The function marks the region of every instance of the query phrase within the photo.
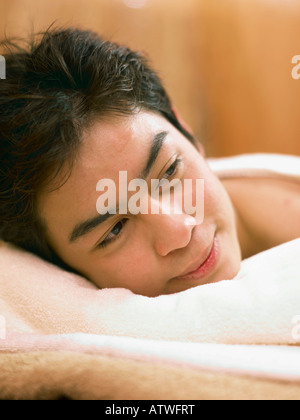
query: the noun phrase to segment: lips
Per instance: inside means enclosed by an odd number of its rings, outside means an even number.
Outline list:
[[[203,278],[207,276],[212,272],[216,265],[218,260],[219,254],[219,245],[218,238],[214,237],[213,243],[205,250],[201,259],[191,264],[178,276],[174,279],[183,280],[188,280],[198,278]]]

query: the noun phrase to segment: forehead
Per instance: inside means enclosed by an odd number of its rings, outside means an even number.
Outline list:
[[[159,126],[159,122],[162,122],[160,118],[145,113],[133,116],[118,118],[112,118],[99,121],[93,124],[91,128],[85,131],[82,138],[82,143],[79,151],[79,155],[74,173],[78,172],[87,172],[95,168],[102,173],[104,177],[113,179],[116,169],[120,170],[125,169],[129,170],[136,162],[137,153],[141,153],[149,147],[148,145],[151,139],[151,132]]]
[[[118,184],[119,171],[126,170],[128,174],[128,179],[136,177],[142,170],[147,159],[154,133],[164,130],[171,131],[174,127],[162,117],[152,113],[142,112],[137,115],[99,120],[83,133],[82,140],[72,172],[69,178],[61,187],[41,196],[39,200],[39,213],[46,223],[51,237],[67,237],[71,229],[82,219],[95,216],[97,199],[100,195],[96,190],[96,185],[100,179],[108,178],[114,180]]]
[[[119,171],[128,171],[128,178],[137,176],[141,171],[144,166],[152,144],[154,136],[159,132],[175,130],[173,126],[164,118],[156,114],[148,112],[141,112],[136,115],[116,118],[112,118],[96,122],[90,129],[84,132],[78,158],[70,181],[77,182],[82,179],[86,181],[95,174],[98,180],[105,178],[113,179],[117,185]]]

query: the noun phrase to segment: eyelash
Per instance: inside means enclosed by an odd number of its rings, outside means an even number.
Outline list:
[[[176,174],[179,166],[182,162],[182,158],[181,157],[177,157],[173,163],[170,166],[164,174],[161,179],[168,179]],[[173,172],[170,174],[169,173],[166,177],[167,172],[172,168]]]
[[[95,247],[103,249],[105,248],[113,242],[119,239],[123,232],[124,225],[125,225],[128,220],[129,219],[123,219],[116,223],[104,240]],[[177,173],[179,165],[183,162],[181,157],[177,157],[175,160],[166,171],[163,175],[161,179],[168,179],[175,175]],[[121,223],[123,223],[123,225],[120,233],[113,238],[109,239],[107,239],[112,233],[112,231]],[[168,173],[171,169],[172,173],[168,175]]]
[[[106,237],[102,242],[97,245],[97,248],[101,248],[103,249],[116,240],[119,239],[122,234],[123,230],[123,228],[120,233],[113,238],[109,239],[107,239],[112,233],[115,228],[120,224],[123,223],[122,227],[122,229],[128,220],[129,219],[127,219],[122,219],[114,226]]]

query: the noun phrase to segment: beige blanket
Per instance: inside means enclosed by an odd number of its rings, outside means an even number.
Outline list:
[[[182,365],[173,366],[169,364],[150,360],[142,362],[130,358],[83,354],[54,351],[55,352],[36,352],[12,354],[8,353],[0,354],[0,399],[63,399],[86,400],[94,399],[101,400],[223,400],[276,400],[280,399],[295,400],[300,399],[300,380],[294,381],[256,377],[251,375],[219,372],[213,369],[203,369]]]

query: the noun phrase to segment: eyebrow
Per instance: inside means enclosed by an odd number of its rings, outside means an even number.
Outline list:
[[[69,242],[73,243],[81,237],[86,235],[110,218],[116,215],[109,212],[104,213],[106,214],[96,216],[83,222],[78,223],[75,227],[72,232],[69,236]],[[158,133],[153,137],[150,151],[147,162],[143,170],[138,178],[143,179],[147,178],[151,170],[165,141],[168,134],[169,134],[166,130]],[[117,210],[118,212],[118,205]]]

